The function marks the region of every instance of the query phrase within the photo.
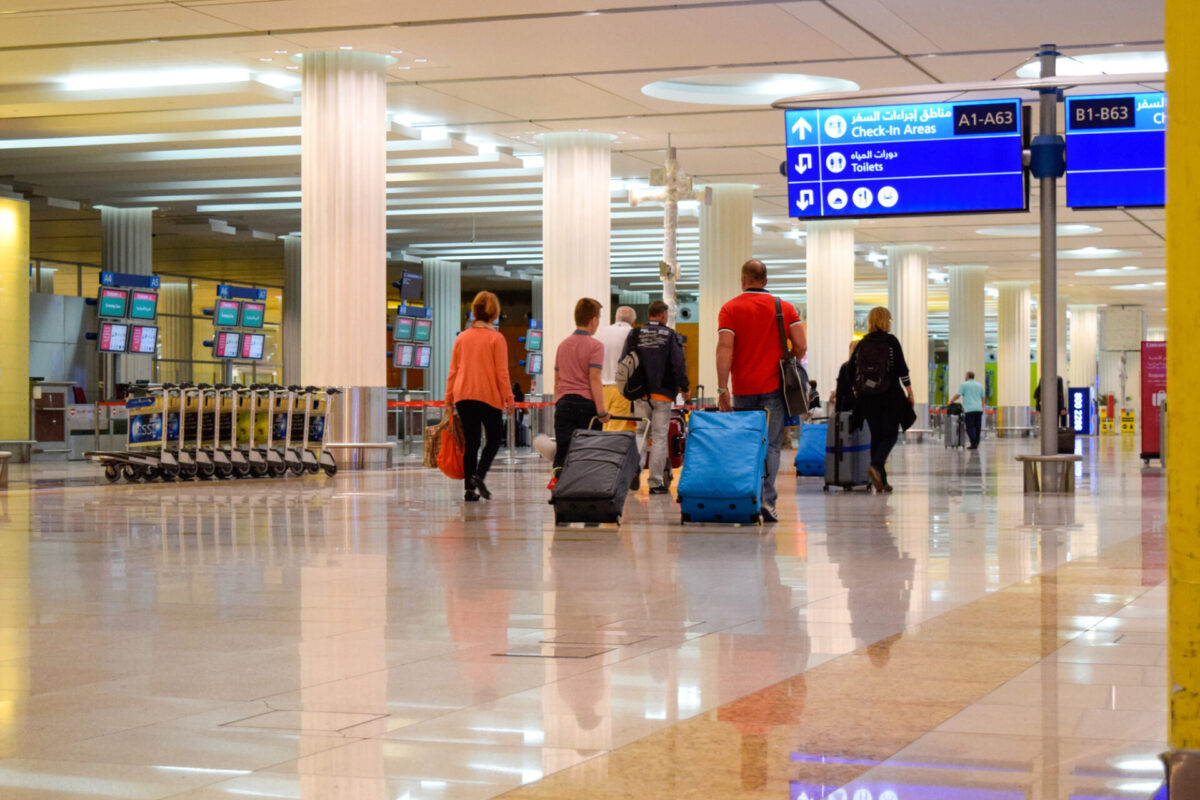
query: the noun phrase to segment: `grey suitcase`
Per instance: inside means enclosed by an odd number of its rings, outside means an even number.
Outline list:
[[[831,416],[828,421],[826,444],[825,482],[824,491],[828,491],[833,486],[848,490],[869,485],[868,469],[870,462],[870,431],[865,421],[858,431],[850,431],[851,412],[841,412]]]
[[[945,447],[950,448],[963,447],[966,438],[965,433],[965,422],[964,415],[960,414],[947,414],[945,425]]]

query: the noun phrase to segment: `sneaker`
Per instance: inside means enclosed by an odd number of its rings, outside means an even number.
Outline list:
[[[884,493],[891,493],[894,491],[894,487],[892,485],[885,483],[883,489]]]
[[[471,481],[475,489],[482,498],[490,500],[492,496],[491,492],[486,486],[481,477],[476,475],[472,477]]]
[[[774,523],[778,522],[778,516],[775,508],[764,505],[760,509],[760,517],[763,523]]]
[[[464,502],[479,502],[480,496],[473,491],[468,490],[464,492]]]
[[[658,494],[668,494],[670,489],[666,486],[659,486],[653,486],[649,488],[649,493],[657,495]]]
[[[875,492],[883,492],[885,484],[880,472],[873,466],[868,466],[868,475]]]

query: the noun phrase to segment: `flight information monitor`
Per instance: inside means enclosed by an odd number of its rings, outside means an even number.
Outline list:
[[[141,320],[155,320],[158,298],[157,292],[134,289],[130,292],[131,302],[129,312],[129,318]]]
[[[132,325],[129,340],[129,352],[136,354],[153,354],[157,353],[158,330],[157,326]]]
[[[122,318],[126,316],[129,296],[128,290],[106,287],[101,287],[97,299],[98,317]]]
[[[527,356],[526,363],[526,372],[529,374],[541,374],[542,370],[543,355],[538,352],[532,352]]]
[[[259,302],[245,301],[242,305],[240,317],[240,327],[247,328],[260,329],[264,327],[265,313],[265,304]]]
[[[1076,208],[1134,206],[1160,206],[1165,204],[1165,145],[1166,105],[1165,92],[1116,95],[1068,97],[1066,101],[1067,129],[1067,166],[1066,201],[1068,206]]]
[[[1020,99],[995,100],[827,109],[789,110],[785,111],[789,215],[799,218],[827,218],[1023,210],[1027,208],[1026,180],[1022,161],[1023,121]]]
[[[393,326],[393,339],[396,341],[408,341],[412,339],[414,328],[414,321],[412,318],[403,316],[395,316]]]
[[[429,342],[431,339],[432,325],[432,321],[427,319],[414,319],[413,340],[417,342]]]
[[[97,338],[100,352],[125,353],[128,347],[128,340],[129,326],[123,323],[101,322]]]
[[[397,344],[393,350],[393,366],[396,368],[409,368],[413,366],[414,352],[414,345],[408,344]]]
[[[238,325],[240,316],[240,304],[238,300],[218,299],[215,304],[213,317],[215,326],[222,327],[235,327]]]
[[[256,333],[244,333],[242,339],[240,353],[240,359],[258,360],[263,358],[265,342],[265,335]]]
[[[413,366],[419,369],[425,369],[430,366],[431,356],[431,346],[416,346],[415,351]]]
[[[215,334],[213,341],[213,356],[217,359],[235,359],[239,357],[240,353],[241,335],[235,332],[221,331]]]
[[[543,335],[542,330],[532,328],[527,330],[525,343],[527,351],[542,351]]]

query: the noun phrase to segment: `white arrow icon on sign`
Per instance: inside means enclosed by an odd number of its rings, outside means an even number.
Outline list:
[[[803,175],[810,167],[811,169],[813,163],[811,154],[807,153],[799,155],[798,160],[796,165],[797,173]]]
[[[797,207],[802,211],[814,204],[814,194],[812,190],[802,190],[799,195],[799,199],[796,202]]]
[[[803,141],[806,137],[806,133],[811,132],[812,128],[811,124],[803,117],[799,117],[793,125],[791,129],[791,133],[799,133],[799,138]]]

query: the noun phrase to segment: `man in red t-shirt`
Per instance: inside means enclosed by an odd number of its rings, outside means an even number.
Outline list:
[[[768,450],[763,481],[762,518],[765,522],[777,522],[775,484],[785,432],[784,421],[786,414],[780,380],[779,362],[785,355],[781,347],[776,312],[776,298],[766,291],[767,280],[766,267],[761,261],[753,259],[746,262],[741,269],[742,293],[724,304],[720,310],[716,360],[719,409],[728,412],[736,408],[764,408],[768,410]],[[784,326],[793,354],[802,359],[806,351],[805,329],[792,303],[780,302]],[[732,372],[732,395],[729,387]]]

